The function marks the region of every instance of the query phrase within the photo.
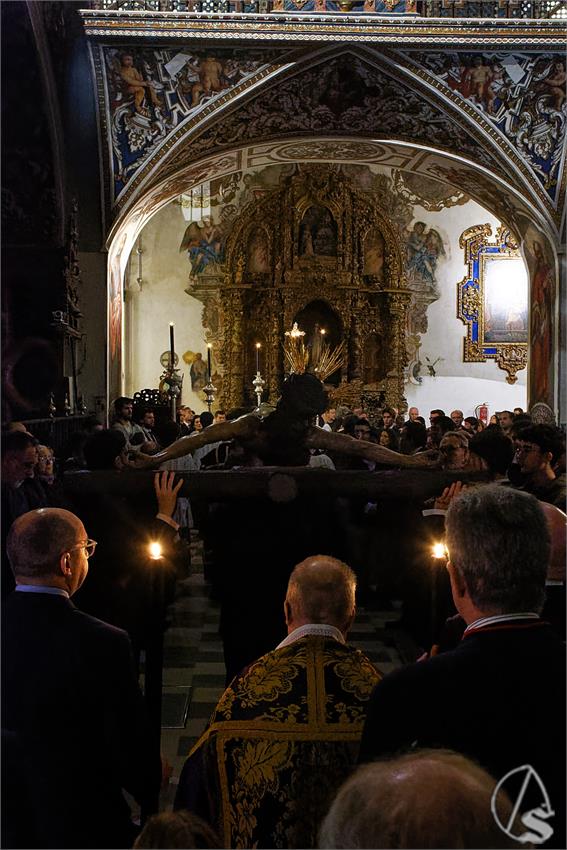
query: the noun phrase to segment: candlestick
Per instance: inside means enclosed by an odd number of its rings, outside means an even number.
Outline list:
[[[259,356],[261,345],[262,344],[258,342],[257,344],[256,342],[256,372],[259,373],[260,371],[260,361]]]
[[[206,402],[210,413],[211,407],[214,401],[217,389],[212,383],[210,376],[209,377],[209,382],[204,386],[203,391],[206,397]]]
[[[208,342],[207,347],[207,353],[208,375],[208,381],[210,384],[211,380],[211,352],[212,344]]]
[[[263,379],[259,370],[257,370],[256,375],[252,383],[254,388],[254,393],[257,399],[257,407],[259,408],[261,404],[262,400],[262,396],[265,383],[264,379]]]
[[[174,323],[170,321],[169,325],[170,337],[170,368],[173,370],[175,364],[174,361],[175,354],[174,337]]]

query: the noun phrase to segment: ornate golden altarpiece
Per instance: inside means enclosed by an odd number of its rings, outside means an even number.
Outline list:
[[[224,277],[197,280],[188,291],[204,302],[203,320],[208,338],[215,342],[222,368],[220,406],[231,408],[253,403],[252,381],[255,373],[256,342],[261,343],[261,371],[267,383],[263,399],[276,402],[284,375],[282,341],[295,320],[307,332],[306,340],[309,345],[318,327],[326,327],[331,346],[345,340],[347,357],[329,390],[333,403],[355,405],[363,401],[370,410],[384,403],[405,408],[404,385],[406,309],[411,295],[406,289],[402,242],[375,197],[351,186],[347,177],[329,166],[309,165],[284,181],[281,187],[247,204],[238,216],[226,241]],[[302,316],[316,322],[315,329],[304,326]]]

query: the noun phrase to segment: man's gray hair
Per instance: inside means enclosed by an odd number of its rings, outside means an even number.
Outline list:
[[[7,537],[7,554],[12,570],[17,577],[28,577],[41,578],[54,575],[58,572],[58,558],[76,542],[76,531],[70,518],[75,516],[67,511],[54,512],[49,509],[40,509],[20,516],[13,524]],[[64,515],[69,513],[69,519]]]
[[[541,611],[545,598],[545,582],[550,553],[550,536],[544,513],[537,499],[529,494],[498,485],[487,485],[465,491],[451,503],[446,516],[446,540],[451,561],[463,578],[472,601],[478,609],[489,614]]]
[[[508,848],[516,846],[514,840],[506,836],[498,826],[491,812],[491,799],[496,783],[491,776],[474,762],[456,752],[440,749],[426,749],[359,767],[341,787],[320,827],[318,848],[393,848],[429,848],[448,847],[471,848]],[[508,823],[513,807],[502,792],[498,797],[498,814],[501,822]]]
[[[297,565],[290,576],[286,598],[294,611],[300,611],[310,623],[325,623],[342,627],[351,615],[355,605],[356,575],[348,565],[330,556],[317,555],[309,558]]]

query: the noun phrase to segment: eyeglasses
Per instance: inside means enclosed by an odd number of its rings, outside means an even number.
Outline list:
[[[85,550],[85,554],[88,559],[92,557],[95,551],[98,542],[92,539],[87,539],[85,542],[77,544],[69,548],[68,552],[78,549],[82,548]]]
[[[516,454],[526,454],[534,451],[538,451],[540,447],[536,446],[531,446],[527,445],[529,446],[520,446],[516,448]]]

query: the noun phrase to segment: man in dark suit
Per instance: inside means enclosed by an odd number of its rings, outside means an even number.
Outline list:
[[[45,508],[25,513],[14,522],[8,538],[8,553],[16,581],[16,589],[6,600],[3,618],[3,652],[2,675],[3,731],[15,741],[22,799],[20,822],[9,822],[10,846],[56,848],[130,848],[136,833],[122,789],[126,790],[144,807],[160,789],[160,763],[149,736],[144,709],[133,666],[128,634],[76,609],[70,598],[88,576],[88,560],[96,547],[78,517],[63,509]],[[3,770],[6,775],[10,767],[5,760]],[[11,777],[4,775],[4,790]],[[4,818],[13,815],[4,809]]]
[[[565,769],[565,646],[541,617],[551,542],[545,518],[535,497],[495,485],[489,485],[465,491],[451,503],[446,518],[446,537],[449,554],[448,568],[455,607],[468,625],[458,648],[390,673],[378,685],[372,697],[361,745],[360,759],[364,761],[410,747],[447,747],[474,758],[499,781],[518,767],[506,790],[518,799],[522,829],[544,840],[544,847],[564,847]],[[550,797],[548,807],[537,782],[519,774],[528,765],[536,772]]]

